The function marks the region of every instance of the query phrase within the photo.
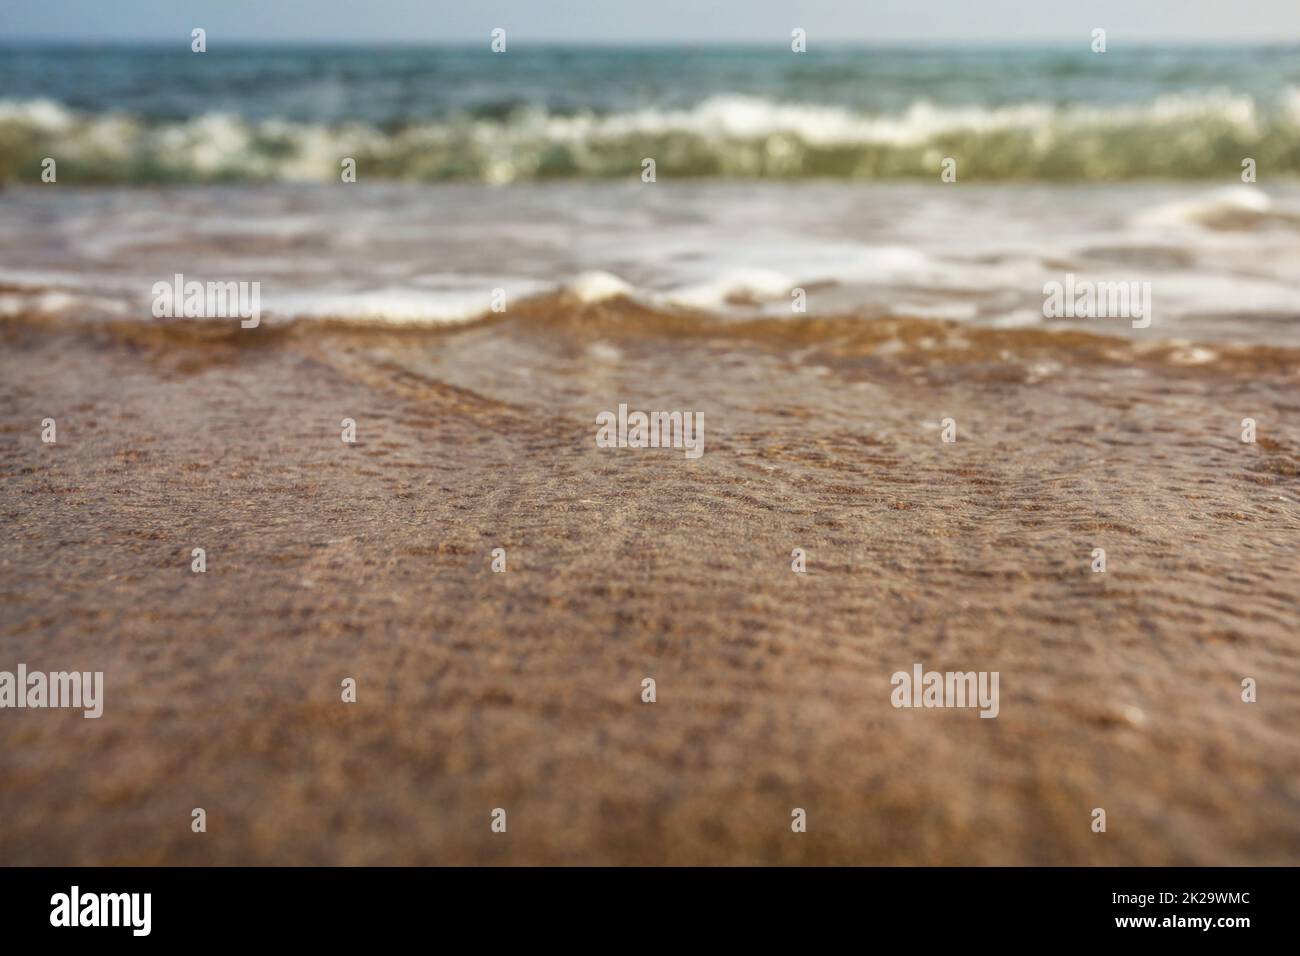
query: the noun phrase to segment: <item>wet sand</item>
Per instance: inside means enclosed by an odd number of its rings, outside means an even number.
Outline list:
[[[1300,859],[1299,400],[1294,349],[1149,345],[1073,332],[979,330],[940,322],[835,320],[729,322],[559,301],[525,304],[504,318],[441,331],[139,323],[97,328],[20,316],[0,324],[0,445],[3,449],[0,668],[104,670],[105,716],[46,710],[0,712],[0,861],[9,864],[1294,864]],[[1001,711],[893,709],[889,675],[919,662],[932,670],[999,670]],[[706,452],[596,448],[594,418],[619,406],[703,411]],[[1259,442],[1240,442],[1241,418],[1258,420]],[[58,445],[40,443],[44,417],[58,420]],[[207,573],[190,572],[191,548],[207,548]],[[1242,677],[1258,680],[1258,703],[1241,702]],[[808,833],[790,832],[793,807],[807,809]],[[941,443],[939,421],[956,419],[958,442]],[[658,702],[640,702],[642,678],[656,678]],[[343,678],[357,679],[357,703],[339,701]],[[495,807],[508,810],[508,833],[490,832]],[[193,807],[207,810],[207,833],[190,832]],[[357,444],[339,440],[344,417],[357,420]],[[794,547],[807,551],[807,574],[790,571]],[[1090,831],[1094,807],[1107,810],[1107,833]],[[507,572],[490,571],[492,549],[506,548]],[[1089,569],[1095,547],[1107,549],[1107,573]]]

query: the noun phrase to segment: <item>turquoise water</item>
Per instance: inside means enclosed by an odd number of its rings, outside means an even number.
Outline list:
[[[54,155],[75,178],[92,181],[337,180],[340,158],[351,155],[370,178],[506,182],[539,178],[637,176],[644,157],[655,158],[659,175],[797,178],[933,178],[943,157],[957,157],[960,175],[984,179],[1120,180],[1133,177],[1227,179],[1248,155],[1271,175],[1300,173],[1300,47],[1115,49],[1096,55],[1087,48],[943,49],[820,48],[800,55],[783,48],[686,48],[512,47],[504,54],[482,48],[213,47],[204,55],[182,46],[0,46],[0,176],[12,181],[38,176],[41,158]]]

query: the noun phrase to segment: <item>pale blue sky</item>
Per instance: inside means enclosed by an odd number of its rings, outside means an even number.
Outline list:
[[[1225,43],[1248,41],[1300,43],[1300,0],[0,0],[0,41],[39,38],[87,40],[176,40],[198,25],[208,30],[210,47],[223,41],[485,42],[492,27],[503,26],[513,42],[671,42],[675,43],[786,42],[793,26],[805,27],[812,42],[947,42],[1015,43],[1051,41],[1077,42],[1095,27],[1106,27],[1111,48],[1127,43],[1170,41]]]

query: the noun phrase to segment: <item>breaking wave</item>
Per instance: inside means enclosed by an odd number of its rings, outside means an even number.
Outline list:
[[[210,113],[181,122],[148,121],[128,113],[80,114],[50,100],[0,101],[0,181],[38,181],[44,157],[57,157],[60,182],[338,181],[343,157],[356,159],[359,178],[500,183],[555,177],[638,177],[645,157],[654,157],[659,177],[891,179],[937,177],[943,157],[957,157],[959,180],[1115,180],[1150,177],[1184,179],[1233,177],[1246,156],[1271,175],[1300,174],[1300,91],[1292,87],[1267,105],[1235,92],[1168,94],[1137,106],[1055,105],[1041,101],[999,106],[942,106],[921,100],[894,114],[862,113],[840,106],[783,102],[747,95],[715,95],[689,108],[560,115],[539,107],[519,107],[497,117],[462,116],[389,128],[359,122],[324,124]]]

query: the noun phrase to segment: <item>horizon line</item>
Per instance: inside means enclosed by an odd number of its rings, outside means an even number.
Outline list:
[[[1042,46],[1058,47],[1074,45],[1089,53],[1088,37],[1053,37],[1012,39],[975,37],[961,39],[907,38],[867,38],[817,40],[816,46],[823,49],[910,48],[954,49],[972,47],[1011,49],[1017,50]],[[787,49],[788,36],[771,40],[755,39],[580,38],[564,39],[549,37],[525,39],[513,41],[527,49],[591,47],[612,48],[694,48]],[[391,38],[359,39],[336,38],[220,37],[222,45],[277,47],[325,46],[342,47],[471,48],[487,44],[490,36],[480,38],[430,39]],[[1143,37],[1119,45],[1111,38],[1108,52],[1164,46],[1174,46],[1202,49],[1224,49],[1244,47],[1300,47],[1300,38],[1246,37],[1227,39],[1170,36],[1166,37]],[[93,46],[131,45],[163,47],[176,44],[188,49],[190,34],[185,32],[173,40],[162,37],[124,37],[12,36],[0,37],[0,48],[39,45]]]

